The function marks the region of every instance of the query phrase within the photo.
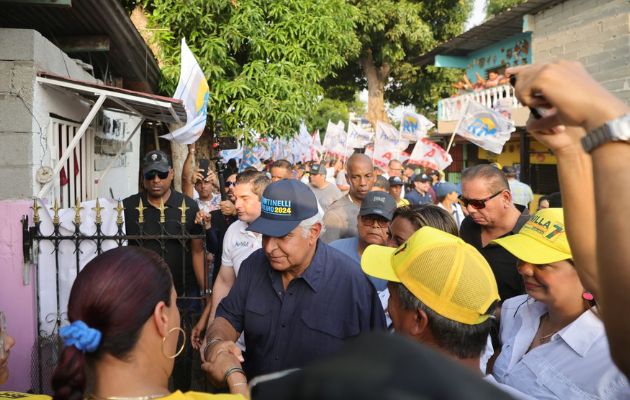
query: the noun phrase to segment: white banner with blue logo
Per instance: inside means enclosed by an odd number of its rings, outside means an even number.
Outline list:
[[[476,101],[469,100],[465,107],[464,113],[455,130],[456,134],[461,136],[480,147],[496,154],[501,154],[504,145],[510,138],[515,129],[513,122],[505,118],[498,112],[482,105]]]
[[[209,87],[203,72],[193,54],[186,44],[185,39],[182,39],[181,46],[181,66],[179,83],[173,97],[182,100],[186,109],[187,121],[185,125],[161,137],[182,144],[191,144],[197,141],[203,132],[206,125],[207,115],[207,106],[209,98]]]
[[[413,141],[417,141],[427,136],[429,129],[435,126],[435,124],[422,115],[409,111],[404,111],[401,117],[400,130],[401,138]]]

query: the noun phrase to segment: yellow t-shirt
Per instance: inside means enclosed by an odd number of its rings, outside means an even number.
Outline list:
[[[0,391],[0,400],[15,400],[19,399],[38,400],[51,400],[51,397],[47,395],[32,394],[24,393],[9,391]]]
[[[398,203],[397,202],[397,207],[402,207],[411,205],[410,204],[410,203],[407,199],[403,198],[402,197]]]
[[[246,399],[242,395],[232,394],[214,394],[198,392],[190,391],[183,393],[179,390],[172,393],[168,396],[162,398],[162,399],[173,400],[227,400]]]

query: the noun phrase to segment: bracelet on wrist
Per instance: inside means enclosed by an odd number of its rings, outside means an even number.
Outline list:
[[[210,346],[217,342],[222,341],[222,339],[220,338],[213,338],[209,340],[205,343],[205,344],[201,350],[201,356],[204,361],[207,361],[205,357],[207,351]]]
[[[227,379],[228,381],[229,376],[235,373],[239,373],[244,375],[245,376],[244,370],[239,366],[237,367],[232,367],[226,370],[223,381],[226,383],[224,384],[228,384]]]

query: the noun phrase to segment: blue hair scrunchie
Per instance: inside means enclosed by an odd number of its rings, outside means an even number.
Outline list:
[[[64,346],[74,346],[79,350],[86,352],[92,352],[96,351],[101,341],[102,335],[100,331],[89,327],[82,320],[77,320],[71,324],[63,327],[59,330],[61,338],[64,340]]]

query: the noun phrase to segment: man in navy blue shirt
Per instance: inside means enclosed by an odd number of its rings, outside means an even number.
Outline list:
[[[215,320],[208,329],[205,344],[200,351],[205,362],[203,368],[215,384],[242,383],[245,373],[240,368],[243,361],[246,374],[250,378],[258,375],[291,368],[300,368],[317,359],[337,351],[345,340],[355,337],[365,331],[385,329],[385,317],[377,294],[373,286],[354,261],[319,240],[322,229],[322,212],[318,208],[316,197],[306,185],[296,180],[283,180],[271,184],[264,191],[261,201],[262,215],[247,228],[263,234],[263,248],[255,252],[241,264],[240,272],[229,294],[219,305]],[[244,331],[247,350],[246,361],[234,341]],[[227,361],[218,357],[231,357]]]
[[[431,179],[427,174],[422,173],[415,176],[413,180],[414,188],[408,192],[404,197],[409,201],[411,205],[432,204],[433,200],[431,196],[429,191],[431,186]]]

